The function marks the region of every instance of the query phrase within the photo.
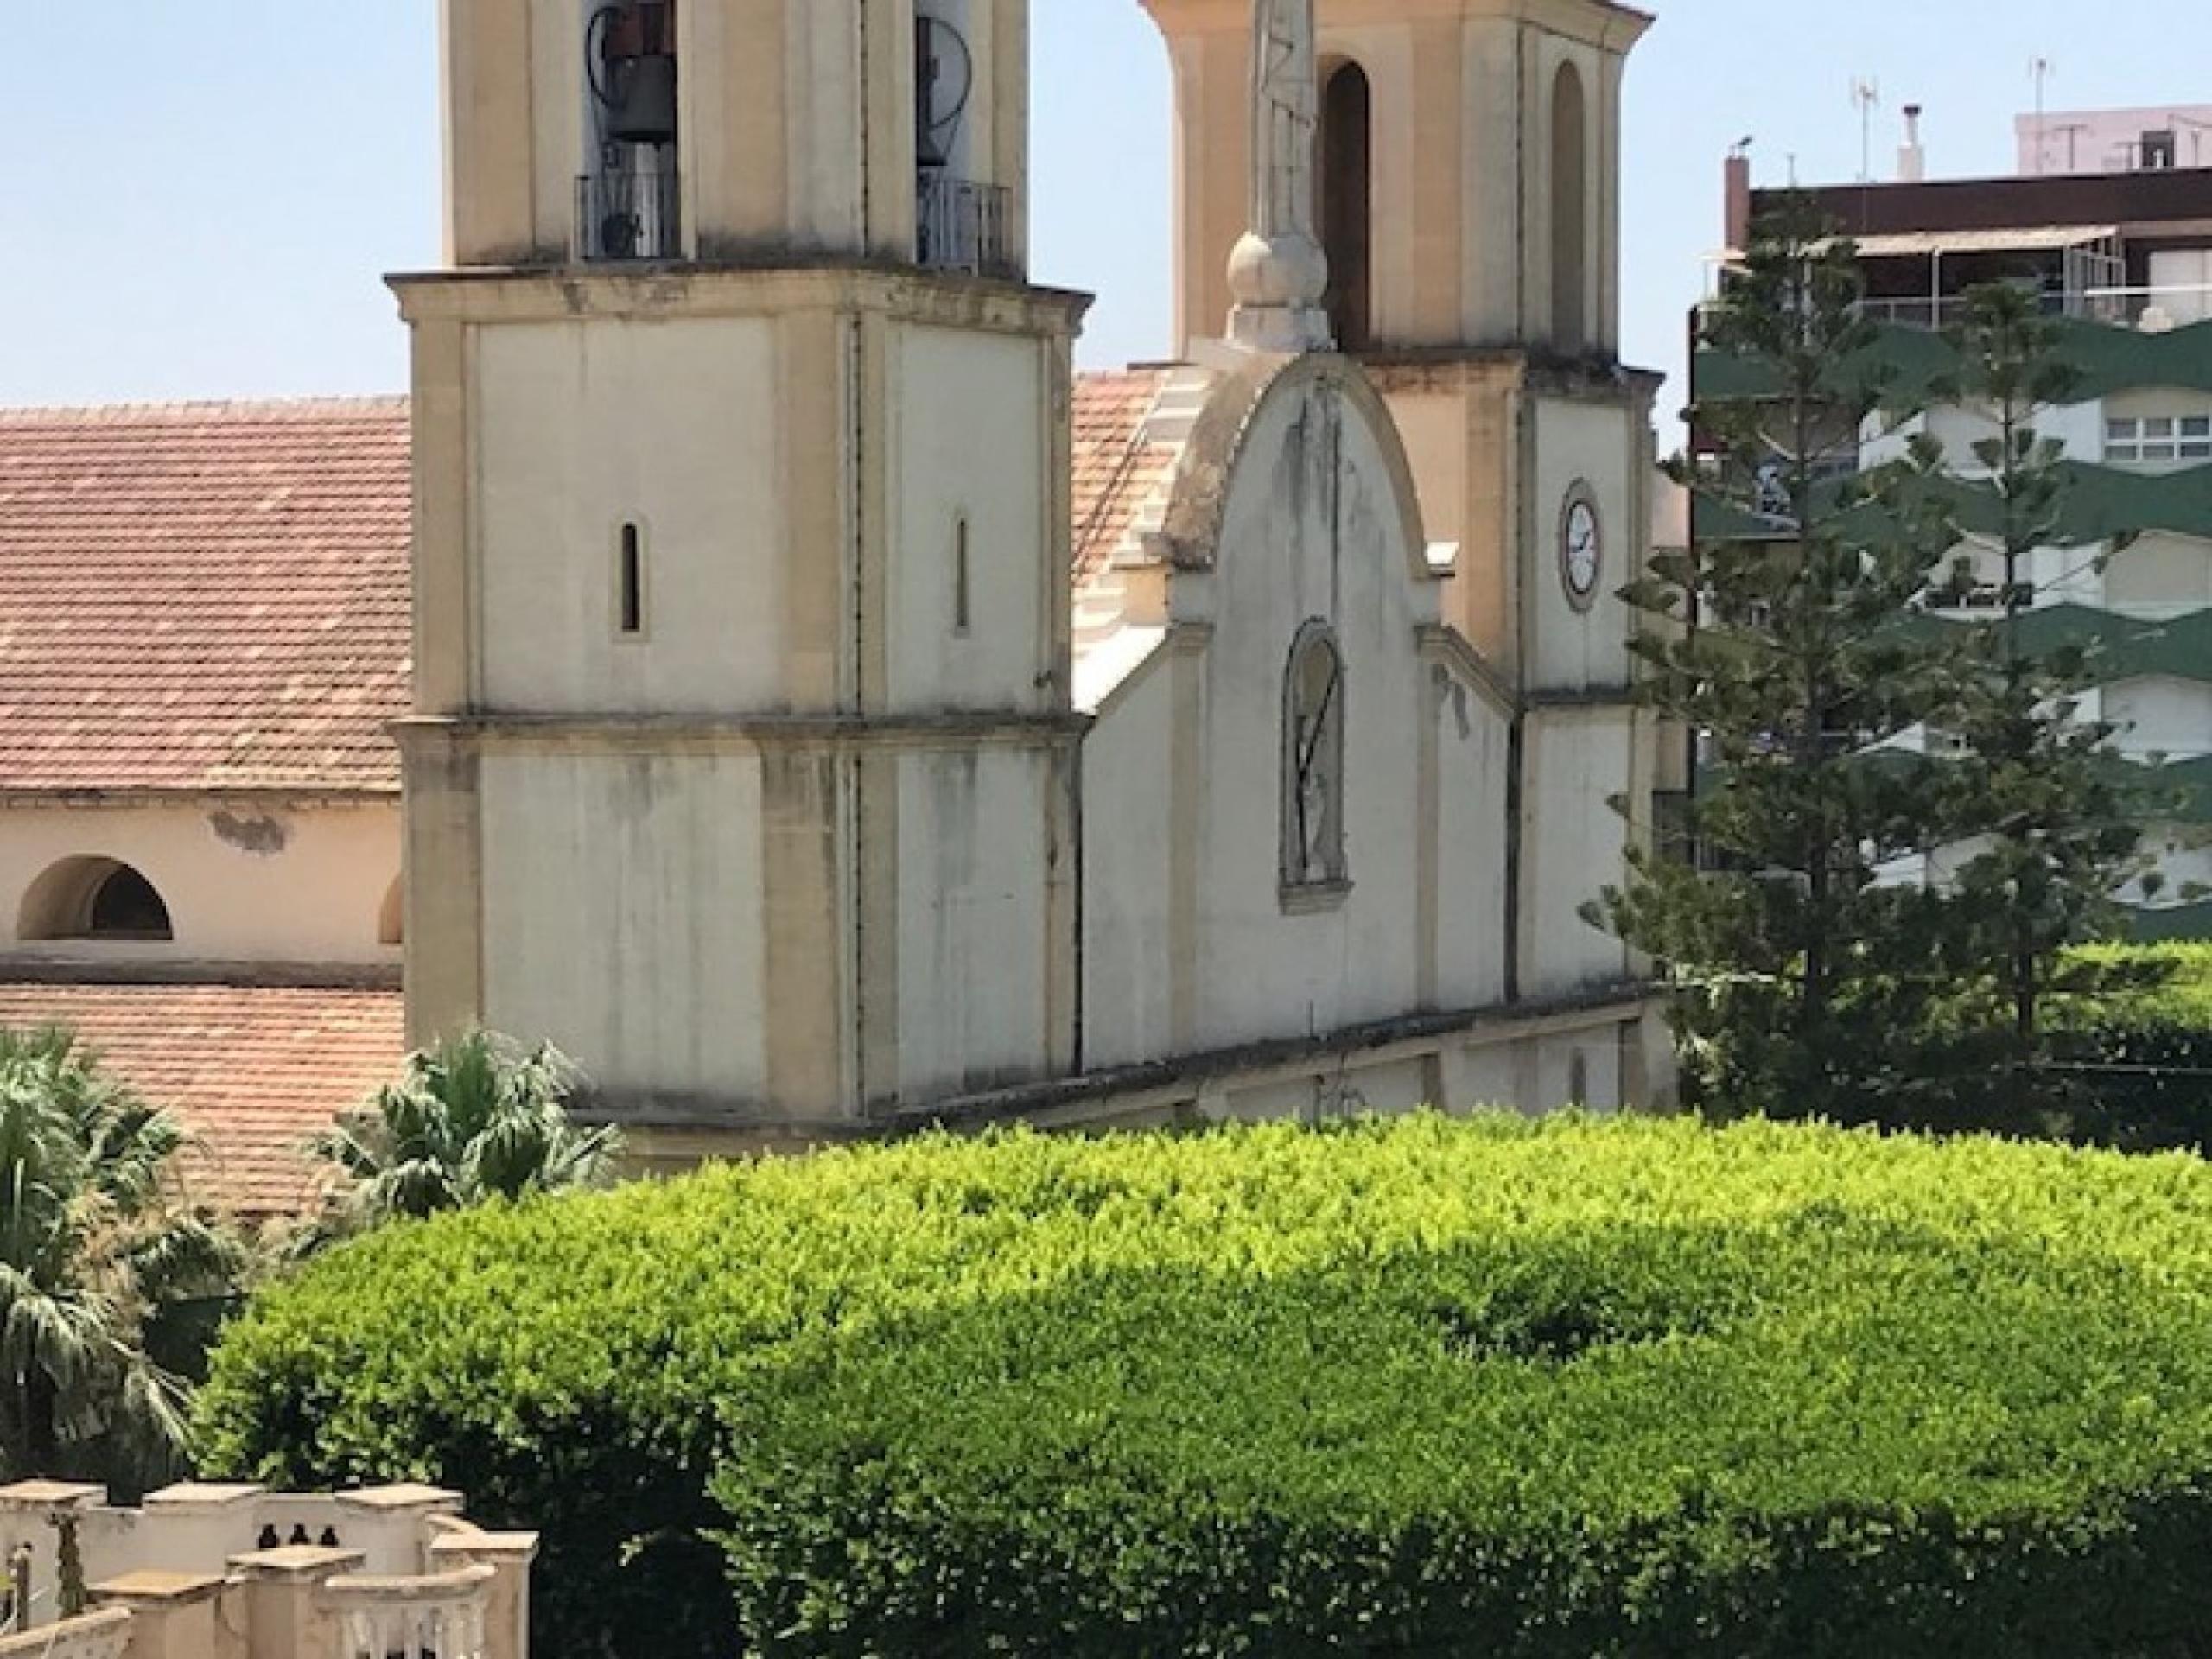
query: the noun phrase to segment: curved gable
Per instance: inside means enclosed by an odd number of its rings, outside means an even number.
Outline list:
[[[1270,418],[1336,405],[1374,445],[1385,469],[1396,536],[1403,549],[1407,575],[1418,582],[1434,583],[1443,577],[1428,562],[1419,501],[1410,464],[1389,410],[1363,370],[1351,359],[1328,353],[1292,358],[1258,358],[1220,382],[1193,429],[1166,517],[1165,535],[1179,569],[1207,569],[1217,563],[1232,488],[1243,469],[1261,463],[1253,453],[1255,438],[1270,428]]]

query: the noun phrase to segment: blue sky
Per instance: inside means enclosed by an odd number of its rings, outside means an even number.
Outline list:
[[[0,403],[62,403],[397,390],[404,383],[404,340],[379,274],[433,264],[437,247],[436,0],[226,0],[209,7],[122,0],[111,5],[10,5],[16,161],[7,175],[8,253],[0,261]],[[1661,21],[1632,62],[1624,163],[1626,355],[1656,369],[1678,367],[1684,309],[1699,294],[1701,255],[1718,240],[1719,161],[1727,144],[1751,133],[1763,181],[1778,181],[1794,162],[1808,182],[1855,176],[1861,138],[1848,92],[1854,75],[1879,79],[1885,99],[1875,126],[1878,168],[1893,158],[1902,104],[1925,102],[1933,170],[1940,175],[2011,170],[2012,117],[2032,103],[2027,66],[2038,54],[2055,60],[2054,107],[2212,102],[2212,7],[2164,0],[2112,0],[2089,10],[2066,0],[1857,0],[1847,7],[1787,0],[1656,0]],[[1038,0],[1036,276],[1101,296],[1082,354],[1089,365],[1158,355],[1169,348],[1169,108],[1165,52],[1135,0]]]

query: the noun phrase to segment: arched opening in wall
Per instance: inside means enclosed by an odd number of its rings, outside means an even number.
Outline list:
[[[41,874],[27,891],[19,916],[18,938],[25,941],[83,941],[168,942],[175,937],[168,908],[156,889],[137,869],[106,857],[80,856],[62,861]]]
[[[380,908],[378,925],[378,943],[383,946],[399,947],[404,943],[404,877],[392,881]]]
[[[1318,618],[1303,625],[1294,641],[1287,670],[1284,692],[1281,880],[1285,899],[1340,891],[1349,880],[1345,842],[1345,674],[1344,659],[1332,629]]]
[[[1555,344],[1563,350],[1580,351],[1590,344],[1587,298],[1589,190],[1587,107],[1581,75],[1573,64],[1561,64],[1554,82],[1552,103],[1552,247],[1553,334]]]
[[[1340,350],[1363,350],[1372,340],[1372,274],[1373,174],[1371,90],[1368,75],[1357,62],[1344,61],[1330,73],[1325,82],[1322,114],[1319,218],[1330,273],[1327,308]]]

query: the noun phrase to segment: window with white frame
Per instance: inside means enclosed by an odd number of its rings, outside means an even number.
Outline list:
[[[2114,417],[2107,422],[2105,459],[2114,464],[2168,464],[2212,460],[2212,413],[2196,415]]]

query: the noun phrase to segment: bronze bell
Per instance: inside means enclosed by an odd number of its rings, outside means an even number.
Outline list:
[[[605,134],[611,142],[660,146],[674,143],[677,135],[678,105],[674,7],[671,0],[627,0],[604,9],[594,24],[602,64],[595,84],[606,111]]]

